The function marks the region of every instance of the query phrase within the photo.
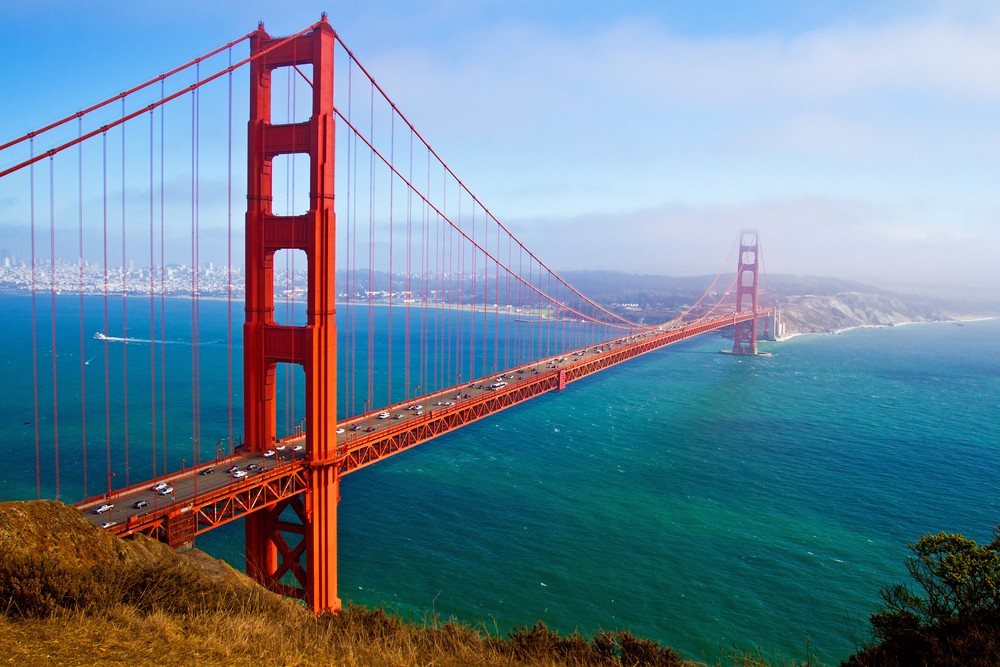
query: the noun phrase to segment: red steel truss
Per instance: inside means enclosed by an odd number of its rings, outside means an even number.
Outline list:
[[[669,330],[626,345],[613,346],[608,350],[563,368],[554,369],[513,382],[503,389],[491,392],[451,407],[439,410],[418,420],[410,421],[358,440],[347,447],[339,459],[342,475],[374,463],[472,422],[550,391],[563,389],[568,383],[676,342],[710,331],[770,315],[770,311],[763,311],[756,314],[746,313],[726,316]]]
[[[221,525],[276,505],[307,491],[309,483],[307,467],[300,465],[286,465],[276,467],[242,483],[202,493],[190,502],[175,503],[141,516],[130,517],[128,521],[111,527],[109,531],[121,537],[141,533],[162,541],[175,548],[190,546],[196,536]],[[128,491],[124,490],[116,496],[127,497]],[[86,501],[77,506],[82,507],[95,502]]]
[[[195,498],[142,516],[131,517],[126,523],[110,527],[109,531],[122,537],[137,533],[147,534],[176,547],[190,544],[195,536],[230,521],[244,517],[263,522],[275,550],[276,564],[268,584],[276,591],[294,597],[307,597],[310,570],[300,564],[303,553],[308,557],[310,521],[315,521],[315,513],[310,515],[310,501],[317,465],[307,459],[279,465],[231,486],[198,494]],[[736,313],[665,330],[622,344],[604,344],[605,350],[563,367],[529,374],[501,389],[485,393],[453,406],[437,408],[431,413],[361,437],[342,448],[335,460],[319,467],[333,467],[338,478],[495,413],[550,391],[562,389],[569,383],[641,355],[698,335],[729,326],[737,326],[757,318],[773,316],[771,309],[756,312]],[[76,505],[83,511],[104,502],[105,497],[96,497]],[[289,572],[301,588],[282,583]],[[122,490],[111,500],[127,496],[129,490]],[[299,523],[281,517],[294,514]],[[292,544],[285,538],[286,534],[297,537]],[[286,442],[302,441],[300,436]],[[145,484],[132,489],[146,489]],[[187,476],[198,474],[192,470]]]

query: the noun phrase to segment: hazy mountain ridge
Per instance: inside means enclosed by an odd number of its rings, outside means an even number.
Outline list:
[[[926,295],[915,289],[907,292],[888,290],[855,281],[824,277],[779,274],[762,277],[761,299],[764,304],[774,303],[780,308],[785,334],[832,332],[858,326],[888,326],[909,322],[945,321],[1000,314],[1000,300],[979,290],[938,290],[932,295]],[[570,284],[597,301],[622,311],[627,303],[633,317],[638,310],[646,322],[663,321],[672,317],[697,300],[714,280],[712,276],[681,277],[637,275],[611,271],[572,271],[561,274]],[[714,290],[721,293],[733,282],[734,274],[722,274],[716,282]]]

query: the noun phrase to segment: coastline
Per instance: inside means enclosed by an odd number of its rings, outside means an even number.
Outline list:
[[[976,322],[1000,319],[1000,316],[971,316],[942,320],[918,320],[894,322],[890,324],[863,324],[827,331],[795,332],[776,338],[774,342],[785,342],[801,336],[818,336],[839,335],[851,331],[861,329],[885,329],[903,326],[925,324],[929,325],[936,324],[960,324],[970,322]]]

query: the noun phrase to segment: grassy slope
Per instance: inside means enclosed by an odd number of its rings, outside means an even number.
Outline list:
[[[510,665],[692,665],[665,648],[623,632],[600,635],[589,640],[578,636],[560,637],[539,625],[502,638],[486,637],[468,627],[452,623],[407,624],[378,610],[351,608],[336,616],[316,617],[296,603],[263,590],[244,575],[196,550],[183,555],[142,536],[124,542],[91,525],[75,510],[55,501],[0,503],[0,648],[0,664],[127,665],[369,665],[505,666]],[[756,660],[736,658],[733,664],[758,664]]]

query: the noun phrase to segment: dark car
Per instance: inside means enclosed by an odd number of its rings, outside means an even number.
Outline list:
[[[148,500],[138,500],[132,505],[136,509],[141,509],[149,506],[150,504]]]
[[[214,468],[205,468],[200,471],[199,474],[205,476],[203,475],[208,475],[213,473],[214,472]]]

